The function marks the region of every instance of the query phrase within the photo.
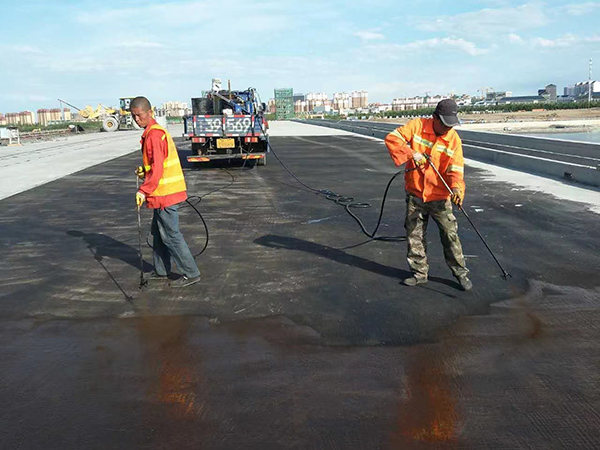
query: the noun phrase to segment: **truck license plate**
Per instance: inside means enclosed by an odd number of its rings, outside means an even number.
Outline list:
[[[217,148],[220,149],[234,148],[235,146],[235,140],[232,138],[221,138],[216,140]]]

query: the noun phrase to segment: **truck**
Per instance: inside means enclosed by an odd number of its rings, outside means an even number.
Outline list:
[[[186,158],[190,163],[204,163],[217,160],[248,160],[257,165],[265,165],[267,154],[269,150],[268,123],[265,118],[266,105],[260,102],[260,98],[255,88],[249,88],[242,91],[222,90],[220,79],[213,79],[212,90],[203,93],[202,97],[192,98],[192,116],[184,116],[184,139],[191,140],[192,154]]]

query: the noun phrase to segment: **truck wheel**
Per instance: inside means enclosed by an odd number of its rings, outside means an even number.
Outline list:
[[[103,120],[102,127],[106,132],[112,132],[116,131],[119,127],[119,123],[115,117],[109,116],[111,117],[107,117]]]

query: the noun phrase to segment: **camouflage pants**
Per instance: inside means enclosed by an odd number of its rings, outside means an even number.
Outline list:
[[[407,236],[407,258],[410,269],[417,279],[427,279],[429,267],[427,260],[427,227],[430,215],[438,226],[446,262],[455,277],[467,275],[469,271],[466,266],[458,233],[458,227],[456,218],[453,213],[451,200],[447,200],[424,202],[419,198],[407,193],[406,202],[407,202],[405,224]]]

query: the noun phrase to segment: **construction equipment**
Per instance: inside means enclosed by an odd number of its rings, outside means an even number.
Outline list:
[[[221,90],[221,80],[213,79],[211,91],[207,92],[200,98],[192,98],[192,116],[184,116],[184,137],[192,141],[192,155],[187,157],[188,162],[207,162],[216,160],[233,159],[251,160],[260,165],[266,165],[266,155],[269,149],[267,132],[268,124],[264,116],[266,105],[261,103],[256,89],[252,88],[242,91],[232,91],[230,87],[226,90]]]
[[[119,99],[120,105],[119,109],[104,106],[100,102],[95,109],[90,104],[81,109],[59,98],[59,102],[63,103],[76,109],[81,117],[87,121],[96,120],[101,120],[103,131],[112,132],[121,129],[133,129],[137,130],[141,129],[133,119],[130,110],[130,104],[134,97],[124,97]]]
[[[120,129],[133,129],[137,130],[141,129],[133,119],[130,110],[130,103],[136,97],[124,97],[119,99],[120,103],[120,108],[107,116],[103,119],[102,128],[109,133]]]

